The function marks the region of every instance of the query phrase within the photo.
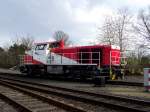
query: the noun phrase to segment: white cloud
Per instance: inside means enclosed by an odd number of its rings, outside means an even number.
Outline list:
[[[92,45],[97,44],[97,40],[93,38],[83,38],[78,42],[80,43],[75,44],[79,46],[88,45]]]
[[[71,37],[78,44],[79,40],[85,42],[85,40],[90,41],[94,40],[98,34],[97,29],[99,25],[103,22],[105,16],[108,15],[114,14],[115,10],[123,6],[129,6],[130,9],[131,7],[131,11],[135,11],[135,6],[137,10],[138,9],[150,5],[150,0],[79,0],[81,1],[73,0],[20,0],[22,1],[16,0],[3,0],[5,1],[1,1],[0,8],[0,46],[8,40],[9,40],[17,34],[20,33],[29,34],[33,36],[34,36],[35,40],[41,41],[46,40],[48,40],[53,34],[56,30],[62,30],[70,35],[70,39]],[[3,37],[7,37],[5,39],[1,38]],[[8,36],[3,36],[6,35]]]
[[[97,24],[98,23],[102,20],[103,20],[103,16],[104,17],[107,15],[112,15],[113,14],[113,10],[106,6],[97,6],[91,9],[83,8],[85,9],[81,8],[78,8],[75,13],[75,20],[76,18],[77,22],[86,23],[88,24],[89,23]]]
[[[127,5],[131,6],[140,7],[148,7],[146,6],[150,5],[150,0],[127,0],[125,1]]]
[[[5,46],[9,46],[11,42],[11,38],[10,37],[5,35],[1,35],[0,38],[0,47]]]

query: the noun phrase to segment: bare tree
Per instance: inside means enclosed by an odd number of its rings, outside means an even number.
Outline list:
[[[4,52],[4,50],[1,46],[0,48],[0,52]]]
[[[8,43],[3,47],[5,48],[1,48],[0,46],[0,67],[8,68],[13,67],[17,65],[18,65],[18,59],[19,61],[18,57],[19,55],[23,55],[25,54],[25,50],[30,49],[34,41],[33,37],[28,35],[24,36],[19,36],[17,35],[15,39],[16,40],[12,40],[12,44]]]
[[[145,46],[144,45],[140,45],[137,50],[138,50],[137,53],[138,51],[137,55],[139,63],[140,65],[142,57],[145,56],[146,52]]]
[[[138,17],[138,21],[136,25],[134,25],[135,30],[143,37],[146,38],[150,43],[150,8],[149,6],[149,10],[145,11],[147,10],[140,10],[139,13]]]
[[[131,23],[131,15],[129,14],[129,10],[126,8],[122,8],[124,9],[120,9],[118,12],[118,16],[115,21],[116,21],[115,24],[117,36],[116,36],[118,39],[118,45],[120,46],[120,50],[123,52],[126,48],[128,45],[128,41],[129,43],[128,38],[130,32],[131,34],[130,29],[131,25],[130,27]]]
[[[135,28],[135,34],[136,32],[139,36],[137,37],[140,38],[141,41],[140,42],[138,46],[138,54],[137,52],[138,56],[138,59],[141,60],[142,58],[143,57],[147,55],[148,53],[149,55],[149,50],[150,34],[150,7],[147,9],[143,10],[143,9],[139,11],[139,13],[137,17],[137,21],[133,26],[134,30]]]
[[[60,31],[56,31],[53,36],[53,38],[57,41],[59,41],[63,39],[66,46],[71,44],[72,43],[69,39],[69,35],[68,34],[64,32],[59,30]]]
[[[131,17],[127,8],[125,8],[118,10],[118,12],[116,15],[110,16],[106,18],[101,30],[101,34],[99,38],[101,38],[102,41],[110,45],[115,44],[119,46],[120,46],[121,53],[122,52],[123,52],[128,44],[128,39],[127,41],[130,31],[127,29],[130,29],[131,21]]]
[[[33,36],[32,36],[28,34],[26,35],[16,35],[16,37],[14,41],[13,39],[13,44],[21,45],[24,46],[25,49],[31,49],[34,42],[34,40]]]
[[[105,20],[101,28],[99,28],[101,31],[100,36],[98,38],[99,41],[106,44],[111,45],[115,44],[116,29],[115,28],[113,18],[111,16],[107,16],[105,19]]]

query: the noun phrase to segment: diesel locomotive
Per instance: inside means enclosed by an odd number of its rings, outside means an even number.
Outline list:
[[[97,45],[81,46],[65,47],[64,43],[63,39],[59,41],[49,42],[35,43],[32,48],[32,49],[26,51],[24,55],[20,56],[20,71],[29,75],[35,74],[48,75],[59,77],[63,77],[82,78],[93,78],[97,76],[101,76],[110,77],[110,72],[112,67],[116,68],[120,66],[121,62],[121,54],[120,49],[118,46],[108,45]]]

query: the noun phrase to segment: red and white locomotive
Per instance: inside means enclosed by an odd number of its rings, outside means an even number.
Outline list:
[[[39,43],[35,43],[32,49],[27,51],[26,52],[24,56],[22,57],[20,66],[20,70],[22,73],[26,73],[29,75],[39,73],[44,75],[45,74],[49,74],[53,76],[75,77],[86,78],[93,78],[96,76],[101,75],[99,76],[104,75],[109,77],[110,68],[113,67],[111,66],[116,67],[120,66],[121,60],[120,62],[120,57],[121,55],[119,47],[110,45],[100,45],[82,46],[70,47],[66,47],[65,48],[63,39],[60,41],[51,42]],[[101,69],[101,73],[97,72],[100,68]]]

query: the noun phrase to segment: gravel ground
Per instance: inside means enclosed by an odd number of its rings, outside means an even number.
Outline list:
[[[122,96],[132,97],[146,100],[150,100],[150,92],[146,92],[144,87],[139,87],[127,86],[111,85],[107,85],[104,87],[95,87],[95,86],[91,84],[87,84],[71,83],[59,82],[53,81],[55,82],[51,81],[50,82],[48,81],[43,81],[39,83],[41,83],[51,85],[65,87],[76,89],[81,90],[83,90],[96,93],[104,93],[111,94],[115,95],[114,94]]]
[[[144,76],[142,75],[127,75],[125,76],[124,77],[124,81],[135,82],[144,82]],[[119,78],[119,80],[120,80],[120,79]]]
[[[99,111],[104,112],[121,112],[119,110],[111,109],[104,107],[105,106],[94,105],[82,102],[73,100],[74,99],[63,98],[56,95],[52,95],[48,93],[47,95],[45,92],[45,96],[46,96],[50,98],[54,98],[52,99],[58,100],[62,102],[67,103],[73,106],[79,107],[79,108],[83,109],[88,112],[101,112]],[[40,95],[40,92],[39,93]]]
[[[0,100],[0,112],[17,112],[17,110],[7,103],[5,102],[1,99]]]
[[[0,73],[8,73],[17,74],[21,74],[19,71],[15,70],[8,69],[4,69],[0,68]]]

